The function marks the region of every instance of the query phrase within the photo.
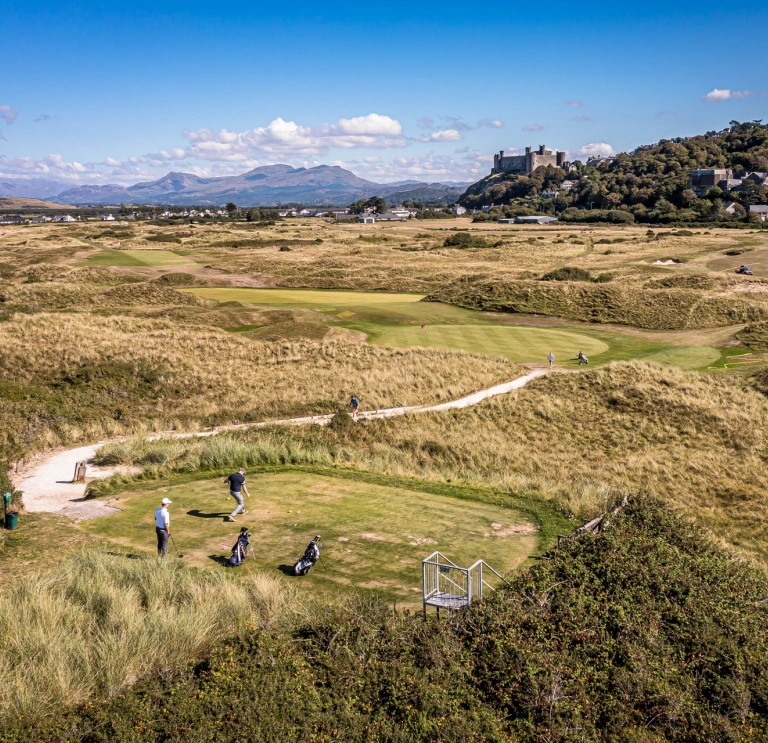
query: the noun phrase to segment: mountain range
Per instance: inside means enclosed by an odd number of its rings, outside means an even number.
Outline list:
[[[188,173],[172,172],[155,181],[138,183],[131,186],[111,185],[84,185],[69,189],[66,184],[44,180],[0,179],[0,196],[24,196],[40,198],[54,198],[59,202],[75,205],[136,204],[199,205],[221,205],[232,201],[241,207],[260,206],[276,206],[281,204],[340,205],[371,196],[381,196],[390,201],[401,200],[413,192],[430,201],[454,201],[470,183],[428,183],[414,180],[381,184],[361,178],[341,167],[321,165],[311,168],[300,168],[279,164],[260,167],[236,176],[204,178]]]

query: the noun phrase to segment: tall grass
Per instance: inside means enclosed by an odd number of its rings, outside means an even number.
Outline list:
[[[33,718],[85,700],[94,695],[112,695],[144,676],[163,673],[203,658],[214,644],[255,627],[270,625],[304,611],[295,591],[278,578],[262,573],[235,580],[216,572],[204,573],[187,568],[180,561],[134,558],[83,549],[47,574],[28,577],[0,591],[0,714]]]

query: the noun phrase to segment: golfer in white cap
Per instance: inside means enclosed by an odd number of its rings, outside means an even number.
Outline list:
[[[157,540],[157,549],[159,558],[167,556],[167,549],[170,532],[170,515],[167,507],[173,502],[166,497],[161,500],[161,506],[155,510],[155,520]]]

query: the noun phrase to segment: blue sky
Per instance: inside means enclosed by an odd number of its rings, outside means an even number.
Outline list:
[[[370,180],[474,181],[488,172],[494,151],[522,149],[527,143],[567,150],[573,157],[627,150],[641,144],[723,128],[732,120],[768,119],[768,69],[761,46],[768,23],[768,9],[761,4],[647,2],[642,8],[628,10],[615,3],[452,3],[403,5],[300,2],[262,7],[257,3],[54,3],[0,2],[2,74],[0,78],[0,177],[36,177],[80,183],[130,183],[159,177],[172,170],[224,176],[278,161],[296,165],[339,164]]]

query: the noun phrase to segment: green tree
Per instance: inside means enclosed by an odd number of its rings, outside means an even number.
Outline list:
[[[232,215],[237,211],[237,207],[235,203],[234,202],[230,202],[226,204],[226,211],[231,215]]]

